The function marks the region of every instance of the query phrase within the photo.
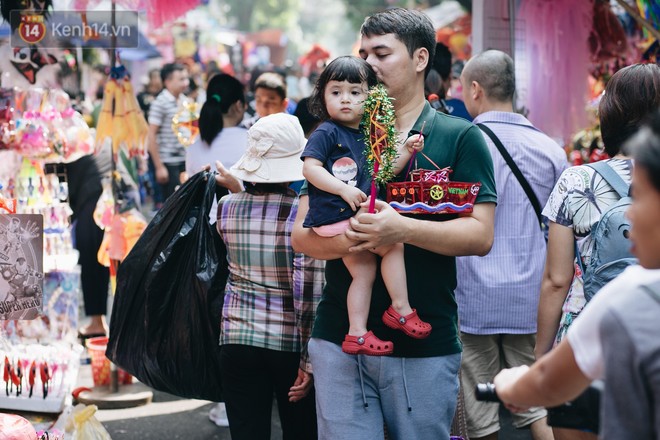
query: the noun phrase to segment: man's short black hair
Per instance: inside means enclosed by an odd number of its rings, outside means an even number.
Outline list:
[[[434,58],[436,42],[434,27],[429,17],[421,11],[401,8],[391,8],[367,17],[361,27],[360,33],[365,36],[393,34],[407,47],[410,56],[412,57],[415,51],[420,48],[426,48],[429,54],[429,61],[426,67],[426,74],[432,67],[432,61]]]
[[[164,85],[166,80],[171,78],[172,74],[176,71],[183,71],[187,69],[183,64],[175,63],[168,63],[163,66],[160,72],[161,79]]]

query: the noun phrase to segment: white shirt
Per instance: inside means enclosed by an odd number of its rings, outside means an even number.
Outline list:
[[[190,176],[197,173],[206,165],[211,165],[211,170],[215,169],[215,161],[219,160],[227,170],[238,161],[245,152],[247,145],[247,129],[240,127],[227,127],[220,132],[209,146],[198,137],[196,141],[186,150],[186,158],[185,165],[186,173]],[[209,216],[211,224],[216,223],[217,215],[217,203],[215,200]]]
[[[602,288],[586,306],[582,312],[568,329],[567,337],[573,351],[577,365],[586,376],[593,380],[604,378],[604,365],[602,343],[600,336],[600,324],[604,315],[612,306],[613,301],[622,295],[626,295],[642,284],[646,284],[660,280],[660,269],[649,270],[637,265],[627,268],[616,278]]]

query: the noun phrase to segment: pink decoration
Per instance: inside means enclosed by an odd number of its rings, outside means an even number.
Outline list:
[[[526,57],[528,61],[529,95],[527,105],[529,112],[529,119],[540,129],[552,137],[568,141],[574,132],[587,125],[586,107],[588,88],[588,73],[590,58],[588,39],[592,28],[594,0],[584,0],[576,2],[572,0],[527,0],[522,3],[519,14],[525,28]]]
[[[188,11],[194,8],[200,4],[200,0],[149,0],[147,10],[147,19],[150,25],[154,28],[160,28],[165,23],[180,17]]]
[[[165,23],[180,17],[190,10],[201,4],[200,0],[112,0],[115,4],[128,11],[147,11],[147,19],[150,29],[155,29],[160,28]],[[101,4],[101,0],[72,0],[70,4],[73,10],[80,11],[88,11],[93,10]]]

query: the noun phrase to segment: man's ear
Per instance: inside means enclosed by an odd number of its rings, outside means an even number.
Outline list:
[[[470,86],[469,93],[471,93],[472,100],[476,100],[475,101],[479,98],[483,96],[483,89],[480,84],[476,81],[471,81]]]
[[[415,64],[417,72],[424,72],[427,66],[430,61],[429,53],[427,49],[423,47],[419,47],[421,48],[416,49],[413,55],[413,61]]]
[[[232,115],[244,114],[245,110],[245,105],[242,101],[238,100],[237,101],[233,103],[230,107],[228,111],[228,114]]]
[[[281,112],[286,112],[287,107],[288,107],[289,100],[290,99],[286,98],[282,101],[282,105]]]

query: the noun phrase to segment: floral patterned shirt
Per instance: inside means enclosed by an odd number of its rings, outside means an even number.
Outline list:
[[[600,219],[603,213],[619,200],[619,195],[594,169],[588,166],[583,165],[569,168],[563,172],[553,190],[543,211],[543,215],[555,223],[572,228],[582,261],[582,267],[588,265],[593,249],[593,243],[590,233],[592,228]],[[568,328],[586,305],[586,301],[583,290],[582,273],[576,259],[574,263],[575,273],[565,301],[562,308],[562,314],[555,344],[559,343],[565,334]],[[606,162],[615,170],[626,183],[630,184],[633,164],[631,159],[610,159]]]

